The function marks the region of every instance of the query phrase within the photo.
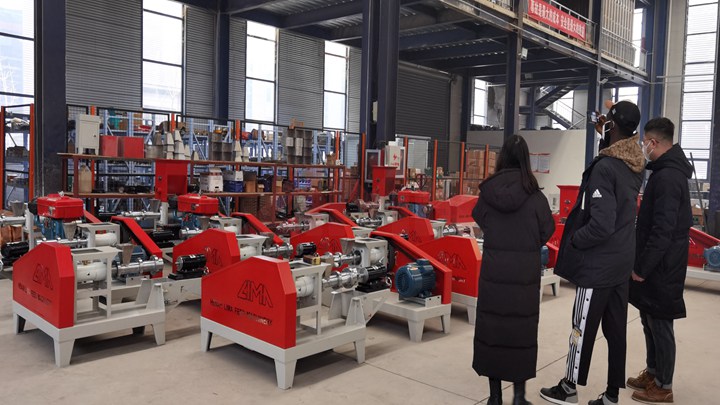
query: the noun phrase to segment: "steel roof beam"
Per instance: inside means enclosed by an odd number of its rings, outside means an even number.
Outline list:
[[[400,31],[405,31],[415,29],[454,23],[469,20],[471,17],[459,13],[450,9],[440,11],[436,16],[431,16],[420,14],[400,18]],[[331,40],[342,41],[362,37],[362,25],[354,25],[354,26],[339,28],[332,30]]]
[[[438,60],[452,58],[474,55],[480,55],[500,52],[504,52],[508,46],[504,43],[493,40],[479,43],[475,43],[464,45],[449,46],[423,50],[413,51],[403,51],[400,56],[403,60],[415,62],[422,61]]]

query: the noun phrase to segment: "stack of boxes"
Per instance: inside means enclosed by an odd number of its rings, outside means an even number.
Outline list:
[[[465,156],[466,168],[464,175],[465,193],[475,195],[477,194],[479,183],[488,176],[495,173],[496,159],[497,152],[491,151],[487,152],[487,157],[484,149],[475,149],[467,151]],[[485,174],[486,158],[488,170]]]
[[[223,192],[223,176],[220,168],[209,168],[208,172],[201,173],[200,178],[200,189],[205,192]]]

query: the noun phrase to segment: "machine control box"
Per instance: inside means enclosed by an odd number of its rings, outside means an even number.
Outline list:
[[[83,202],[81,199],[65,196],[61,194],[49,194],[51,195],[37,198],[37,211],[40,216],[56,219],[76,219],[84,217],[84,207]]]
[[[186,194],[178,196],[178,211],[200,215],[217,215],[219,207],[218,198],[210,197],[204,195],[192,194]]]
[[[399,203],[404,204],[420,204],[424,205],[429,203],[430,199],[430,193],[423,191],[403,190],[398,192],[398,199]]]

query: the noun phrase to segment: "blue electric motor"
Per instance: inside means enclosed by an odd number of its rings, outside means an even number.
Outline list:
[[[542,246],[541,251],[541,268],[544,269],[546,268],[549,261],[549,250],[547,246]]]
[[[414,263],[410,263],[398,269],[395,275],[395,285],[401,298],[411,298],[416,297],[423,298],[427,298],[431,296],[436,283],[434,268],[427,259],[419,259]]]
[[[714,246],[704,250],[704,255],[703,255],[705,259],[707,264],[706,268],[710,271],[720,272],[720,246]]]

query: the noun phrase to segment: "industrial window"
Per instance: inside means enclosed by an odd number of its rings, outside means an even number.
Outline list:
[[[182,112],[183,87],[182,83],[183,69],[183,53],[184,6],[177,2],[166,0],[143,0],[143,108]]]
[[[273,27],[248,21],[247,28],[246,83],[246,101],[245,105],[246,111],[245,115],[247,119],[252,120],[271,123],[275,123],[275,95],[277,39],[277,29]]]
[[[347,78],[348,62],[348,48],[343,45],[325,41],[324,96],[323,121],[324,128],[344,130],[347,124],[346,117],[346,110],[347,90],[348,82]]]
[[[474,79],[473,102],[473,110],[471,124],[474,125],[487,125],[488,95],[487,96],[488,87],[488,83],[479,79]]]
[[[0,105],[6,106],[10,105],[33,103],[34,84],[34,1],[0,0]]]
[[[565,119],[570,125],[571,128],[573,123],[574,99],[574,91],[570,91],[561,98],[554,102],[551,108],[557,115]],[[554,120],[552,122],[552,127],[556,129],[567,129],[567,127]]]
[[[645,8],[636,8],[634,11],[633,25],[632,30],[632,43],[634,47],[635,54],[634,59],[634,67],[644,67],[645,61],[640,59],[644,56],[642,50],[644,46],[643,35]]]
[[[621,87],[617,89],[612,89],[613,99],[614,97],[614,102],[623,101],[630,101],[638,105],[639,95],[639,87],[635,86],[629,87]]]
[[[715,55],[718,32],[718,0],[692,0],[688,2],[687,16],[683,82],[682,87],[681,122],[679,126],[679,134],[680,144],[688,156],[692,154],[698,179],[707,181],[710,157],[711,137],[713,118],[712,114],[715,73]]]

